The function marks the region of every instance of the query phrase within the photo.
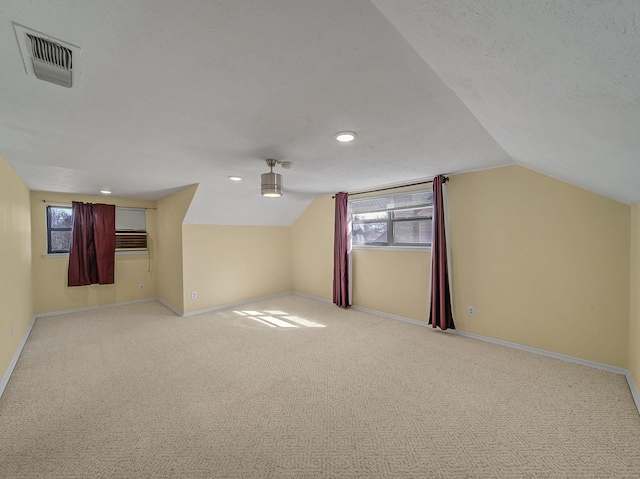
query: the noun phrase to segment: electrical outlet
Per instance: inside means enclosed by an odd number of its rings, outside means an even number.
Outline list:
[[[468,306],[468,315],[471,316],[475,316],[475,308],[472,306]]]
[[[191,294],[191,298],[194,299],[198,298],[197,297],[197,291],[193,291]]]
[[[12,327],[10,327],[9,334],[10,334],[10,338],[14,337],[13,336]]]
[[[140,291],[144,290],[144,284],[139,284],[139,290],[142,290]]]

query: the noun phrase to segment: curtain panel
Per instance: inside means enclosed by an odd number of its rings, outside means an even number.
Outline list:
[[[455,328],[452,311],[448,265],[448,256],[445,226],[445,216],[443,186],[445,180],[444,176],[440,175],[433,179],[433,230],[431,274],[430,309],[429,323],[433,328],[438,327],[443,330]]]
[[[349,264],[350,246],[349,233],[348,193],[341,192],[336,194],[335,199],[335,216],[334,239],[334,263],[333,286],[333,303],[341,307],[346,308],[350,307],[350,283]]]
[[[115,205],[96,204],[73,202],[72,207],[73,218],[72,227],[72,236],[69,256],[68,277],[68,286],[83,286],[93,284],[113,284],[115,277]]]

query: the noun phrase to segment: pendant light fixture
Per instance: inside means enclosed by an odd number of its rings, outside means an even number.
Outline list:
[[[282,175],[273,172],[273,168],[279,163],[278,160],[272,159],[266,159],[267,166],[272,170],[268,173],[261,174],[261,195],[267,197],[281,197],[283,193],[282,186]]]

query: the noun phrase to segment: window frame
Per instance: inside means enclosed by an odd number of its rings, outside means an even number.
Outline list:
[[[69,249],[63,250],[52,250],[52,231],[72,231],[72,227],[66,228],[57,228],[51,226],[51,221],[50,210],[54,208],[57,209],[65,209],[70,210],[71,214],[70,215],[73,219],[72,206],[50,204],[52,205],[46,205],[46,228],[47,232],[46,236],[47,242],[47,255],[68,255],[70,250]]]
[[[362,224],[386,223],[386,242],[357,243],[351,240],[351,249],[368,250],[391,250],[430,251],[432,246],[432,241],[421,243],[410,243],[394,241],[394,225],[410,221],[414,222],[424,220],[433,222],[433,214],[422,216],[407,218],[394,218],[393,212],[397,211],[419,209],[433,207],[433,198],[431,195],[431,203],[426,203],[418,204],[414,206],[400,206],[377,210],[368,211],[363,213],[353,213],[351,210],[351,202],[349,208],[349,220],[352,234],[355,225]],[[433,193],[428,189],[420,189],[368,196],[361,199],[386,198],[407,194],[426,193]],[[386,218],[379,218],[367,220],[354,220],[354,217],[359,214],[378,213],[386,212]],[[357,202],[362,199],[352,200],[350,197],[349,201]]]

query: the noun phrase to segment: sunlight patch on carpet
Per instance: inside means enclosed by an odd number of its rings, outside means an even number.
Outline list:
[[[294,328],[301,326],[311,328],[324,328],[327,326],[298,316],[290,315],[286,312],[279,310],[249,311],[236,311],[234,313],[240,316],[243,316],[271,327]]]

